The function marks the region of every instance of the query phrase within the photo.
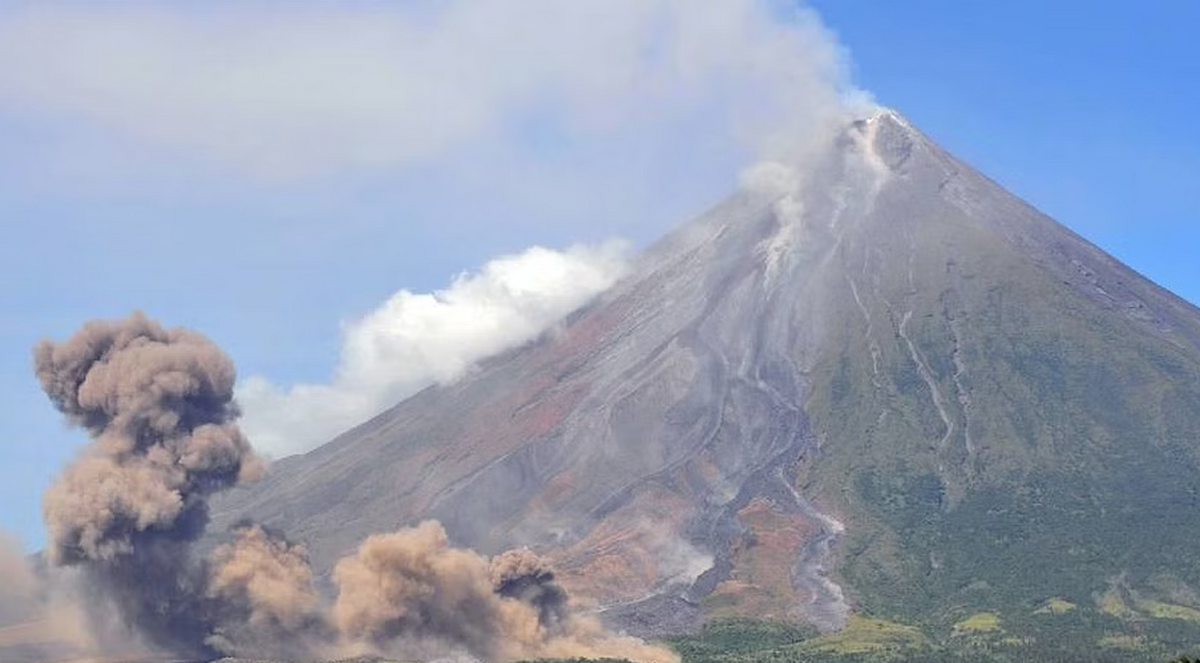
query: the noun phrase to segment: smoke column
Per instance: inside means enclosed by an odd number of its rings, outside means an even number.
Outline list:
[[[553,627],[559,625],[567,618],[567,595],[564,589],[555,582],[555,575],[544,559],[527,549],[514,549],[492,558],[489,565],[489,575],[495,593],[503,597],[517,599],[538,609],[539,621],[543,626]]]
[[[640,661],[663,662],[679,660],[672,651],[607,631],[595,620],[567,613],[565,592],[553,582],[553,574],[542,560],[528,550],[509,551],[489,560],[471,550],[452,548],[440,523],[428,520],[413,528],[367,538],[355,555],[344,558],[335,566],[334,578],[340,592],[331,614],[335,625],[345,640],[367,644],[368,651],[393,655],[435,650],[438,645],[463,648],[470,654],[487,661],[529,658],[622,657]]]
[[[430,656],[464,652],[488,662],[541,657],[621,657],[656,663],[677,662],[674,652],[609,632],[595,620],[570,613],[567,596],[544,561],[530,550],[513,550],[489,559],[471,550],[452,548],[441,525],[432,520],[397,532],[369,537],[355,554],[342,559],[332,573],[338,596],[331,606],[319,593],[305,548],[257,524],[239,525],[231,542],[218,546],[207,561],[194,559],[191,548],[208,523],[208,497],[260,474],[263,466],[234,422],[239,414],[233,400],[235,372],[232,362],[205,337],[184,329],[166,329],[138,312],[123,321],[90,323],[61,345],[45,340],[34,349],[35,371],[50,400],[71,422],[85,429],[92,441],[47,492],[44,503],[51,563],[80,569],[88,598],[100,606],[93,624],[105,632],[103,607],[113,604],[128,628],[177,655],[308,658],[360,652]]]
[[[298,657],[323,649],[323,642],[329,640],[330,633],[321,614],[320,597],[314,586],[314,577],[304,546],[287,541],[282,535],[254,524],[245,524],[236,529],[236,541],[217,547],[211,558],[212,573],[209,579],[207,594],[221,609],[213,634],[207,641],[211,647],[227,653],[266,654]]]
[[[200,653],[207,632],[204,570],[191,560],[190,545],[202,533],[208,518],[207,497],[258,474],[263,467],[233,421],[238,413],[232,399],[236,372],[231,361],[205,337],[184,329],[166,329],[138,312],[123,321],[89,323],[61,345],[45,340],[34,349],[35,371],[46,394],[68,420],[86,430],[92,441],[46,493],[43,508],[49,534],[48,557],[54,565],[80,567],[91,589],[114,603],[128,625],[158,644],[187,653]]]

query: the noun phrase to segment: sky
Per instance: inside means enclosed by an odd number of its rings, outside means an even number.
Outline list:
[[[275,457],[310,447],[427,383],[453,379],[485,355],[521,342],[618,278],[633,251],[732,192],[743,169],[756,160],[801,158],[807,128],[830,121],[832,109],[873,100],[898,110],[946,148],[1131,266],[1193,302],[1200,302],[1200,87],[1200,46],[1186,32],[1200,21],[1200,4],[1089,2],[1085,13],[1072,3],[818,0],[804,7],[773,0],[670,0],[306,2],[35,3],[0,1],[0,263],[0,529],[16,533],[30,550],[42,545],[39,499],[49,481],[86,441],[51,408],[30,370],[30,348],[41,338],[63,339],[87,319],[120,317],[140,308],[165,323],[202,330],[238,364],[250,439]]]

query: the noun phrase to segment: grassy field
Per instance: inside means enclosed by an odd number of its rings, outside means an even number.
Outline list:
[[[933,629],[864,617],[853,617],[845,630],[829,634],[816,634],[788,624],[747,620],[715,622],[706,627],[700,635],[671,642],[686,663],[782,663],[789,660],[804,663],[967,663],[1095,662],[1130,663],[1164,663],[1184,654],[1197,654],[1197,641],[1176,631],[1173,643],[1162,640],[1172,631],[1154,628],[1155,617],[1145,617],[1141,623],[1119,625],[1080,617],[1093,610],[1081,608],[1059,613],[1039,612],[1041,623],[1006,626],[994,613],[977,613],[963,620],[950,635],[940,635]]]

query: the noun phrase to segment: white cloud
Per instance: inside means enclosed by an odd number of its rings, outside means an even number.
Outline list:
[[[109,172],[128,160],[134,189],[154,189],[157,163],[185,167],[163,172],[220,172],[240,183],[334,181],[382,170],[387,176],[436,171],[439,191],[479,179],[495,183],[496,196],[553,200],[558,227],[581,228],[579,219],[629,207],[612,203],[639,187],[638,209],[651,209],[691,185],[690,200],[711,200],[723,193],[697,183],[698,163],[763,159],[795,167],[845,116],[846,102],[861,95],[848,85],[842,51],[814,14],[785,0],[413,0],[393,3],[289,3],[270,8],[254,3],[81,3],[53,8],[33,3],[0,12],[0,118],[31,124],[34,147],[24,146],[21,172]],[[278,385],[261,376],[246,379],[239,388],[247,429],[256,445],[277,456],[313,447],[430,383],[450,381],[481,359],[534,337],[616,279],[623,264],[610,249],[535,250],[497,259],[433,295],[401,291],[371,314],[344,327],[340,364],[327,384]],[[524,221],[488,201],[479,221],[511,229]],[[439,204],[426,202],[425,209],[398,214],[397,226],[442,218]],[[216,219],[210,234],[221,238],[244,221]],[[307,190],[283,187],[267,189],[304,199]],[[189,175],[188,186],[207,187]]]
[[[574,247],[561,252],[536,246],[520,254],[495,258],[474,274],[460,274],[447,288],[431,293],[398,292],[371,313],[344,326],[340,360],[333,378],[328,384],[299,384],[284,389],[257,375],[240,383],[237,397],[245,412],[242,424],[256,448],[276,457],[311,449],[428,385],[451,381],[464,373],[477,361],[529,341],[612,284],[625,272],[624,248],[618,242],[597,247]]]
[[[71,9],[29,9],[0,12],[0,110],[32,117],[80,123],[146,147],[229,165],[243,172],[271,178],[324,173],[336,168],[404,165],[442,157],[467,144],[489,141],[520,143],[539,122],[553,122],[584,133],[625,132],[632,125],[670,131],[681,124],[722,133],[729,139],[772,157],[798,149],[814,125],[829,122],[848,93],[839,47],[812,13],[773,0],[446,0],[399,3],[383,8],[289,5],[287,13],[219,4],[204,8],[179,4],[81,6]]]

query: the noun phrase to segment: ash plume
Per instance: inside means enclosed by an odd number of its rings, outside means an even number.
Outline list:
[[[92,441],[46,492],[42,511],[49,531],[48,557],[54,565],[81,567],[87,588],[113,602],[128,625],[153,642],[180,651],[199,653],[208,628],[204,568],[191,559],[190,546],[203,532],[208,518],[207,497],[257,475],[263,467],[234,422],[238,412],[233,400],[235,372],[232,362],[207,338],[185,329],[167,329],[138,312],[125,320],[90,322],[64,343],[42,341],[34,350],[35,372],[51,401],[71,422],[86,429]]]
[[[306,548],[258,525],[244,524],[237,529],[235,541],[219,546],[210,557],[211,572],[206,595],[221,606],[220,620],[207,642],[221,652],[260,656],[265,652],[294,656],[302,655],[319,647],[319,641],[329,636],[321,611],[320,596],[316,590]]]
[[[567,595],[564,589],[555,582],[555,574],[545,559],[526,548],[507,551],[492,558],[489,564],[489,576],[496,594],[503,597],[517,599],[538,609],[540,623],[546,627],[555,626],[567,618]]]
[[[126,626],[154,646],[185,656],[233,655],[308,658],[347,653],[430,655],[464,652],[487,662],[544,657],[619,657],[658,663],[678,660],[671,651],[610,633],[596,621],[570,612],[567,595],[544,560],[528,549],[512,550],[490,559],[470,550],[453,548],[441,524],[431,521],[392,533],[372,536],[333,569],[337,598],[331,605],[319,592],[305,547],[259,525],[244,523],[204,561],[193,556],[192,546],[208,525],[208,497],[258,475],[263,466],[234,421],[239,413],[233,399],[235,372],[232,362],[205,337],[184,329],[167,329],[138,312],[125,320],[89,323],[64,343],[43,342],[35,348],[35,370],[47,395],[68,420],[86,430],[92,441],[45,494],[44,513],[50,536],[48,558],[55,566],[78,568],[82,593],[93,607],[92,626],[98,642],[111,642],[110,605]],[[0,568],[15,568],[8,556],[0,555]]]
[[[369,537],[355,555],[342,559],[335,567],[334,576],[339,592],[333,611],[334,622],[347,639],[366,642],[383,652],[397,645],[459,643],[473,654],[488,661],[503,658],[508,633],[535,634],[538,626],[535,614],[516,601],[504,602],[494,593],[486,560],[473,552],[451,548],[443,527],[432,520],[413,528]]]
[[[509,551],[490,561],[472,550],[452,548],[440,523],[427,520],[416,527],[367,538],[355,555],[344,558],[335,566],[334,577],[339,592],[332,614],[334,624],[347,641],[363,643],[376,653],[405,654],[440,646],[461,647],[474,656],[487,661],[548,657],[626,657],[641,661],[677,661],[672,651],[608,632],[594,620],[570,615],[565,609],[566,595],[553,581],[553,575],[544,562],[527,550]]]

